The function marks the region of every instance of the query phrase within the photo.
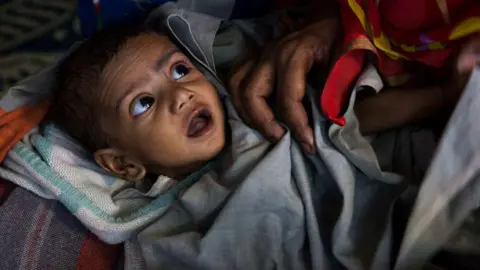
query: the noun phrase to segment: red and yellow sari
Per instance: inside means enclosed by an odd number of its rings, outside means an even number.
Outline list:
[[[480,32],[480,1],[476,0],[339,0],[341,4],[341,17],[345,33],[343,41],[344,52],[334,65],[327,79],[321,98],[321,107],[325,115],[334,122],[341,125],[345,123],[341,110],[346,99],[350,96],[352,85],[362,70],[367,52],[373,53],[377,60],[377,67],[379,72],[388,86],[396,86],[406,83],[411,77],[406,67],[407,63],[413,61],[434,69],[440,69],[445,68],[446,62],[453,53],[457,52],[461,43],[472,34]]]

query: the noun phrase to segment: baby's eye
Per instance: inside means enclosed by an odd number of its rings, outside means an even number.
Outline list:
[[[135,99],[132,103],[130,107],[130,112],[133,117],[138,116],[144,113],[149,110],[155,101],[155,99],[151,96],[143,96]]]
[[[172,69],[172,77],[176,80],[178,80],[187,75],[190,71],[189,67],[182,63],[178,63],[180,64],[176,64]]]

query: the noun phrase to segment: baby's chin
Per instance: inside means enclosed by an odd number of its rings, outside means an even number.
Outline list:
[[[196,152],[195,156],[197,157],[193,160],[189,160],[188,164],[167,170],[169,172],[163,174],[176,180],[180,180],[184,179],[189,175],[198,171],[205,167],[208,163],[215,159],[223,150],[226,144],[225,136],[221,136],[215,141],[215,145],[210,144],[207,146],[205,146],[206,151],[201,151],[204,153],[198,153],[198,148],[194,150],[192,154]]]
[[[219,136],[214,142],[216,143],[213,145],[211,144],[206,148],[210,151],[205,151],[205,154],[201,157],[199,157],[198,161],[193,163],[199,164],[198,165],[196,170],[195,171],[200,169],[214,159],[222,152],[225,147],[226,143],[225,142],[225,136],[223,135],[224,136]],[[194,171],[189,172],[193,174]]]
[[[195,141],[192,145],[192,152],[198,152],[198,160],[208,161],[214,158],[224,149],[226,142],[226,133],[225,128],[223,122],[218,121],[214,121],[215,123],[214,127],[211,134],[207,134],[207,136],[204,141],[199,143]]]
[[[203,155],[199,156],[198,161],[200,162],[207,163],[218,156],[223,150],[226,144],[226,140],[224,135],[223,134],[220,136],[218,136],[207,145],[205,146],[205,150]]]

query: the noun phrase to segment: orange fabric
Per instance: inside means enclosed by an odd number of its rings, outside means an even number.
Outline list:
[[[387,85],[394,86],[407,82],[411,75],[406,67],[407,62],[417,62],[439,72],[446,67],[446,61],[453,53],[457,51],[464,38],[480,31],[480,2],[476,0],[340,0],[342,21],[345,32],[343,44],[345,52],[339,59],[330,73],[322,93],[320,102],[323,113],[334,123],[341,124],[341,110],[348,98],[353,84],[360,73],[364,63],[364,57],[358,56],[368,51],[373,52],[377,59],[378,71],[385,81]],[[345,63],[339,68],[339,62]]]
[[[49,107],[49,102],[43,102],[34,106],[26,105],[21,107],[10,112],[6,112],[0,108],[0,161],[2,161],[10,149],[18,142],[33,128],[39,124],[44,119]]]

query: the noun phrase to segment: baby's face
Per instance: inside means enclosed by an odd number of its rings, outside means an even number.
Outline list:
[[[134,157],[145,166],[148,172],[176,177],[180,177],[196,169],[219,153],[225,144],[224,118],[221,103],[214,87],[192,64],[188,58],[164,36],[153,34],[143,34],[129,40],[114,59],[106,67],[102,76],[102,89],[99,106],[104,113],[101,118],[101,127],[113,137],[112,146],[121,149],[127,155]]]

